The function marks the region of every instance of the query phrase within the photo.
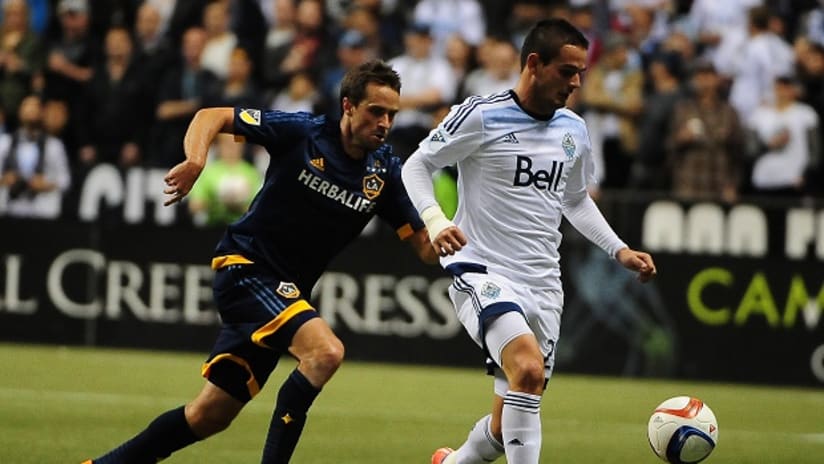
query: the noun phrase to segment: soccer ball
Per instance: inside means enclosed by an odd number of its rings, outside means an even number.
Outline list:
[[[708,457],[718,442],[718,426],[716,418],[712,410],[699,399],[687,396],[678,396],[666,400],[657,407],[650,418],[648,425],[648,435],[649,443],[654,453],[664,461],[675,464],[697,463]]]

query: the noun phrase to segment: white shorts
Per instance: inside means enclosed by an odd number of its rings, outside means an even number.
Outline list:
[[[504,276],[487,272],[484,266],[466,263],[455,263],[446,269],[454,275],[454,282],[449,288],[449,294],[456,310],[457,316],[473,340],[484,349],[494,364],[489,367],[498,368],[489,372],[497,377],[503,376],[500,370],[502,349],[512,339],[529,331],[536,337],[545,360],[545,376],[549,380],[554,366],[555,346],[559,338],[563,299],[563,295],[560,291],[544,290],[538,291],[524,285],[518,285]],[[510,312],[521,314],[527,320],[525,325],[510,317],[502,319],[501,324],[492,324],[493,334],[486,332],[488,322]]]

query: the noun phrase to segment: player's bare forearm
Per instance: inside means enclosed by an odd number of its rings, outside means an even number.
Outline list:
[[[205,165],[208,150],[212,142],[219,132],[232,132],[232,127],[234,115],[234,108],[222,107],[220,108],[205,108],[198,111],[193,118],[189,125],[183,141],[185,155],[187,159],[202,166]]]
[[[638,251],[627,248],[623,248],[616,253],[616,260],[628,269],[638,273],[638,280],[643,283],[650,281],[657,274],[657,270],[651,255],[645,252]]]
[[[425,228],[415,232],[409,239],[411,244],[422,261],[427,264],[438,264],[438,256],[429,239],[427,229]]]
[[[234,115],[233,108],[208,108],[199,110],[195,115],[190,124],[185,135],[183,143],[186,160],[172,168],[164,179],[167,186],[164,190],[164,193],[171,196],[164,204],[168,206],[182,200],[190,191],[205,165],[209,147],[218,133],[223,132],[231,132]]]

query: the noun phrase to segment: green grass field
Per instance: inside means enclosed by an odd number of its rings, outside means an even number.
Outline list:
[[[74,464],[105,451],[142,429],[155,415],[189,400],[200,388],[199,366],[204,356],[198,354],[12,345],[0,345],[0,464]],[[542,406],[544,442],[542,463],[660,463],[646,444],[646,424],[652,409],[666,397],[687,393],[702,398],[714,409],[720,424],[719,446],[706,462],[742,464],[794,463],[824,463],[824,390],[759,387],[723,384],[652,381],[576,376],[556,373]],[[491,382],[480,370],[403,366],[347,362],[316,402],[293,462],[297,464],[328,463],[428,464],[432,450],[443,445],[459,446],[473,422],[490,407]],[[266,389],[250,403],[228,431],[173,455],[167,462],[176,464],[257,463],[278,384],[295,364],[288,360],[274,373]]]

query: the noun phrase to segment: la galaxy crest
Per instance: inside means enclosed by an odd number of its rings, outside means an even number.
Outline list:
[[[242,109],[239,114],[239,118],[245,123],[249,125],[255,126],[259,126],[261,122],[261,111],[257,109]]]
[[[562,142],[562,147],[566,155],[567,159],[571,160],[574,158],[576,151],[576,146],[573,138],[570,133],[566,133],[563,137]]]
[[[300,292],[295,284],[291,282],[287,282],[281,281],[276,290],[277,293],[286,298],[292,299],[297,298],[300,294]]]
[[[368,175],[363,178],[363,192],[368,200],[372,200],[379,196],[385,184],[384,180],[383,180],[375,173],[373,173]]]

